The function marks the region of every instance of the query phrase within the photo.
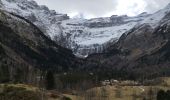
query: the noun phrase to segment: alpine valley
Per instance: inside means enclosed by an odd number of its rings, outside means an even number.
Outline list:
[[[116,79],[113,83],[115,82],[116,86],[121,85],[116,81],[129,80],[133,80],[136,85],[134,88],[142,89],[136,86],[144,86],[150,82],[155,83],[154,79],[158,77],[166,77],[170,76],[170,3],[164,8],[152,14],[149,14],[145,12],[136,16],[130,17],[126,15],[119,16],[113,15],[110,17],[105,17],[89,19],[77,18],[71,18],[66,14],[62,14],[50,9],[43,5],[38,5],[34,0],[0,0],[0,83],[13,83],[32,84],[42,88],[46,86],[46,90],[55,89],[58,91],[62,91],[63,94],[56,93],[58,98],[62,98],[61,100],[69,100],[64,93],[69,91],[69,95],[76,95],[80,97],[84,96],[82,91],[87,90],[96,87],[101,85],[100,83],[106,80]],[[113,99],[87,99],[78,99],[81,100],[111,100]],[[155,99],[142,99],[147,95],[141,94],[143,98],[138,100],[157,100]],[[1,89],[5,85],[0,85],[0,99],[2,94]],[[45,100],[45,96],[49,93],[45,93],[43,99],[38,100]],[[73,90],[78,91],[79,94],[74,93]],[[119,98],[114,100],[127,100]],[[51,100],[59,100],[61,99],[48,99]],[[19,100],[28,100],[26,99],[16,99]],[[165,81],[165,78],[160,78]],[[103,82],[108,83],[108,80]],[[51,97],[56,96],[51,94]],[[13,100],[11,99],[3,99],[6,100]],[[147,90],[145,86],[143,89]],[[77,98],[72,100],[78,100]],[[155,85],[160,85],[161,83]],[[31,100],[35,99],[27,99]],[[129,100],[133,99],[126,99]]]

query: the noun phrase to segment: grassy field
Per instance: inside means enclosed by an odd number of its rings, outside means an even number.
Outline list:
[[[117,84],[111,86],[111,85],[104,86],[98,87],[96,87],[92,88],[85,91],[75,91],[78,93],[65,93],[63,94],[56,91],[44,91],[44,100],[156,100],[156,95],[157,93],[160,89],[165,90],[170,90],[170,78],[168,77],[163,77],[165,78],[161,78],[162,82],[156,85],[148,86],[150,85],[140,86],[121,85]],[[6,87],[15,87],[16,89],[19,88],[23,88],[28,91],[31,91],[35,93],[38,92],[42,93],[42,91],[38,88],[30,85],[18,84],[0,84],[0,92],[1,94],[5,86]]]
[[[20,84],[0,84],[0,100],[41,100],[41,90],[36,87],[30,85]]]
[[[0,84],[0,88],[1,86],[0,90],[1,89],[6,86],[10,87],[23,88],[24,88],[29,91],[38,91],[39,89],[38,88],[31,85],[21,84]]]
[[[170,90],[170,78],[168,77],[164,77],[166,78],[161,78],[162,82],[159,84],[152,86],[122,86],[118,85],[110,86],[111,85],[106,86],[96,87],[83,92],[76,96],[77,95],[73,95],[63,94],[66,96],[72,99],[73,100],[145,100],[156,100],[156,95],[157,93],[160,89],[165,90]]]

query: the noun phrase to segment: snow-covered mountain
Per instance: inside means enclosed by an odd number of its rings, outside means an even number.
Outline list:
[[[57,35],[58,35],[60,31],[61,31],[57,22],[67,19],[69,19],[69,17],[65,14],[61,14],[57,13],[53,10],[49,10],[46,6],[39,6],[35,1],[31,0],[0,0],[1,2],[1,8],[8,11],[19,15],[24,17],[32,22],[40,28],[44,33],[52,38]]]
[[[143,14],[135,17],[121,16],[113,16],[106,18],[97,18],[88,20],[86,19],[70,19],[62,21],[61,25],[63,30],[63,33],[66,34],[70,34],[69,38],[70,40],[71,46],[75,53],[79,55],[87,55],[93,53],[100,53],[106,48],[110,45],[108,44],[111,43],[118,41],[118,40],[122,34],[128,31],[133,28],[136,24],[142,21],[143,21],[146,16],[150,16],[147,14]],[[72,41],[74,42],[71,42]]]
[[[169,75],[170,67],[170,3],[168,6],[163,9],[160,10],[153,14],[149,15],[141,21],[136,24],[132,29],[128,31],[119,38],[118,42],[114,43],[112,43],[112,45],[107,48],[107,52],[106,52],[99,54],[95,54],[89,55],[86,59],[85,66],[83,66],[84,70],[88,70],[94,73],[97,71],[103,73],[107,73],[108,75],[109,71],[111,75],[114,73],[120,73],[121,75],[120,76],[125,78],[136,79],[143,79],[143,77],[147,77],[149,78],[153,77],[157,77]]]
[[[94,53],[99,53],[104,51],[104,49],[108,47],[110,43],[114,43],[119,40],[122,34],[127,33],[132,29],[132,28],[137,27],[143,24],[149,24],[154,28],[158,25],[161,20],[166,14],[166,13],[170,11],[170,6],[169,4],[166,8],[159,11],[153,14],[151,14],[143,13],[137,16],[133,17],[129,17],[125,15],[123,16],[118,16],[114,15],[110,17],[104,18],[97,18],[86,20],[88,19],[71,19],[65,14],[56,13],[54,10],[49,10],[46,6],[42,6],[38,5],[35,1],[31,0],[0,0],[1,5],[1,9],[17,14],[24,17],[32,22],[37,26],[48,36],[59,44],[65,47],[72,49],[75,55],[80,56],[85,56]]]

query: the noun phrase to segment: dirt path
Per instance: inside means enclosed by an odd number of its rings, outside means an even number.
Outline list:
[[[142,85],[141,87],[140,85],[139,89],[141,89],[141,92],[144,92],[145,90]]]

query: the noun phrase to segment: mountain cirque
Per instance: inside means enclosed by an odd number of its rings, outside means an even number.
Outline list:
[[[112,16],[107,18],[83,19],[70,19],[67,15],[63,14],[56,13],[55,11],[51,10],[44,6],[40,6],[36,4],[36,2],[29,0],[1,0],[1,9],[11,13],[4,12],[6,13],[2,14],[8,17],[2,17],[1,24],[7,30],[2,30],[1,38],[1,47],[2,55],[7,55],[12,58],[16,56],[10,56],[9,54],[13,55],[17,55],[17,57],[20,61],[27,62],[27,65],[36,66],[44,68],[59,68],[56,70],[72,70],[73,68],[82,69],[83,71],[94,72],[94,73],[101,72],[106,73],[105,70],[109,75],[109,72],[113,74],[113,72],[118,73],[124,75],[128,73],[129,74],[124,77],[128,78],[133,76],[133,78],[140,77],[144,77],[143,74],[147,77],[169,74],[170,61],[169,57],[170,21],[170,4],[165,8],[160,10],[153,14],[143,13],[135,17],[121,16]],[[89,55],[85,60],[81,60],[81,64],[77,65],[77,62],[81,59],[77,59],[74,55],[81,57],[85,57]],[[71,51],[72,50],[65,49],[63,47],[69,48],[73,50],[74,56]],[[10,34],[4,34],[5,33],[12,33]],[[10,53],[4,53],[8,51]],[[55,44],[58,43],[59,45]],[[16,48],[21,47],[23,48]]]
[[[146,13],[143,13],[137,16],[133,17],[129,17],[125,15],[123,16],[118,16],[114,15],[110,17],[104,18],[97,18],[86,20],[88,19],[71,19],[65,14],[61,14],[57,13],[53,10],[49,10],[46,6],[41,6],[37,5],[37,3],[31,0],[1,0],[1,8],[9,12],[11,12],[15,14],[18,14],[23,17],[27,19],[36,25],[43,32],[58,44],[59,44],[64,47],[71,49],[76,56],[80,57],[84,57],[89,55],[90,54],[95,53],[99,53],[103,52],[106,48],[110,46],[110,43],[117,42],[121,35],[126,32],[133,28],[134,26],[138,24],[150,15]]]

